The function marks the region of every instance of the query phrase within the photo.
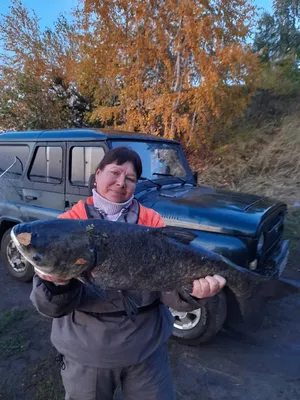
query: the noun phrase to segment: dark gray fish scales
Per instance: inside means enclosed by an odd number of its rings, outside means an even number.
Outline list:
[[[251,272],[234,264],[220,255],[200,247],[191,245],[196,234],[173,227],[157,228],[100,220],[80,220],[54,219],[21,224],[14,227],[12,231],[12,237],[22,255],[39,271],[57,278],[76,278],[97,288],[99,295],[105,296],[105,289],[116,289],[125,293],[131,290],[169,291],[180,290],[187,300],[193,301],[189,294],[192,289],[192,282],[208,275],[219,274],[227,279],[227,286],[238,296],[246,297],[251,295],[255,286],[264,279],[257,274]],[[134,310],[134,301],[125,297],[125,304]]]

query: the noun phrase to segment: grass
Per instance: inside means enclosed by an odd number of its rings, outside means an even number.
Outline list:
[[[29,310],[21,310],[17,309],[8,311],[0,315],[0,348],[1,360],[6,367],[14,372],[14,366],[18,366],[19,359],[25,367],[21,377],[14,375],[8,381],[9,372],[0,379],[0,400],[8,399],[23,398],[34,400],[43,400],[47,399],[56,400],[64,400],[64,392],[60,375],[60,368],[55,359],[55,353],[51,345],[45,339],[45,333],[49,331],[46,328],[46,324],[40,322],[40,317],[35,311]],[[30,351],[36,352],[42,350],[39,359],[33,363],[30,360]],[[43,347],[43,341],[46,347]]]
[[[296,208],[297,209],[290,209],[287,218],[285,226],[285,232],[284,234],[285,238],[290,239],[290,246],[292,251],[298,250],[299,249],[300,241],[300,209]]]
[[[32,400],[43,400],[47,399],[56,400],[64,400],[64,391],[61,380],[59,367],[56,363],[53,355],[52,354],[47,357],[40,359],[34,368],[27,370],[26,375],[25,381],[29,383],[24,388],[25,391],[30,391],[32,394]]]
[[[63,400],[64,398],[64,390],[60,388],[56,379],[55,379],[52,375],[47,378],[43,380],[40,381],[36,389],[34,400],[43,400],[47,399],[56,400]]]
[[[30,341],[23,336],[18,329],[19,325],[22,320],[27,313],[27,310],[14,310],[4,313],[0,318],[0,355],[8,357],[14,355],[27,350],[30,343]]]
[[[246,128],[242,131],[233,132],[222,139],[223,141],[207,159],[195,154],[194,158],[190,156],[190,161],[193,169],[199,169],[199,183],[232,190],[268,196],[285,201],[289,206],[293,206],[296,202],[300,201],[300,123],[299,116],[295,114],[284,118],[279,126],[270,131],[269,125],[255,129]],[[198,161],[202,159],[204,160],[200,166]]]
[[[30,341],[26,339],[23,335],[18,334],[16,335],[12,334],[11,336],[3,339],[0,339],[0,350],[1,356],[11,356],[14,354],[20,354],[20,352],[23,352],[27,350],[30,343]]]
[[[0,382],[0,400],[3,400],[14,399],[14,389],[11,385],[11,383],[9,380],[5,380]]]
[[[1,316],[0,317],[0,335],[8,331],[22,320],[28,311],[26,310],[13,310],[11,311],[6,312]]]

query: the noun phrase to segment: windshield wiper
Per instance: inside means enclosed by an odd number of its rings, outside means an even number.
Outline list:
[[[157,186],[159,189],[163,186],[162,185],[149,179],[150,178],[140,177],[139,180],[149,181],[150,182]]]
[[[187,184],[188,182],[179,177],[175,176],[171,174],[165,173],[154,173],[151,175],[164,176],[169,177],[173,177],[177,179],[178,179],[184,183],[182,184]]]

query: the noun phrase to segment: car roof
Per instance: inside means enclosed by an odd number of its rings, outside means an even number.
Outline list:
[[[0,134],[0,141],[27,141],[25,142],[34,141],[104,141],[109,139],[118,140],[162,141],[163,142],[178,143],[177,141],[161,138],[154,135],[141,133],[107,129],[98,129],[83,128],[79,129],[61,129],[51,130],[29,131],[7,132]]]

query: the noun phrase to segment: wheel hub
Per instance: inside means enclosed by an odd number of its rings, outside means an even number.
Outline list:
[[[14,242],[11,240],[7,246],[6,251],[6,253],[7,259],[10,265],[14,270],[15,271],[19,273],[23,272],[26,268],[26,261],[23,257],[19,252]]]
[[[194,310],[190,312],[181,312],[174,310],[170,308],[170,310],[174,318],[174,327],[181,330],[189,330],[193,328],[199,323],[201,316],[201,308]]]

